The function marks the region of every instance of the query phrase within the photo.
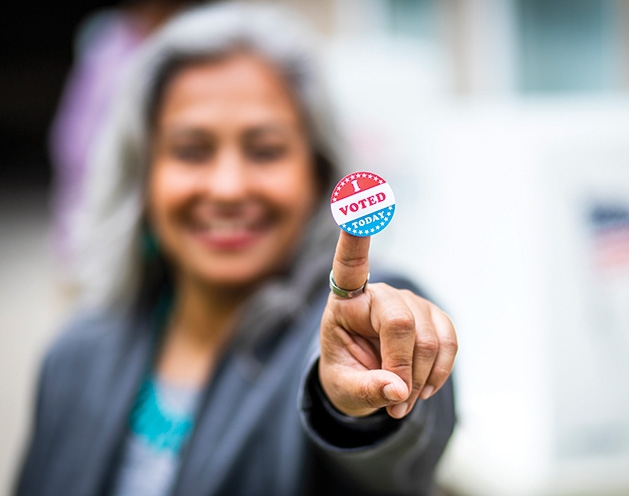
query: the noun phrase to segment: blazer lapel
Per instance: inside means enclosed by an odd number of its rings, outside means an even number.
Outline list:
[[[79,478],[73,486],[73,494],[84,496],[92,495],[96,496],[107,492],[103,490],[111,483],[112,470],[127,428],[128,416],[140,383],[148,365],[152,348],[152,335],[148,319],[127,319],[128,328],[111,330],[116,336],[95,360],[99,361],[98,371],[90,385],[89,410],[83,419],[77,418],[76,429],[74,434],[77,445],[84,446],[83,450],[77,450],[76,460],[81,468]]]

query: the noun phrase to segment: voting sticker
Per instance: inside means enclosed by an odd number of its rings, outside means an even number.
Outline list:
[[[392,189],[382,177],[370,172],[355,172],[344,177],[335,187],[330,200],[332,215],[341,229],[354,236],[364,237],[373,235],[381,231],[388,226],[395,212],[395,201]]]

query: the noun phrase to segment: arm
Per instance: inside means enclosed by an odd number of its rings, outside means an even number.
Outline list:
[[[300,402],[302,422],[309,437],[329,464],[352,481],[350,485],[368,490],[370,494],[395,495],[431,495],[435,468],[451,434],[455,423],[454,403],[451,378],[430,400],[419,400],[405,418],[397,420],[389,416],[384,408],[363,418],[347,416],[335,409],[323,392],[317,375],[318,359],[316,356],[304,379]]]
[[[454,423],[453,397],[450,376],[457,348],[455,331],[449,318],[433,304],[410,291],[397,289],[385,284],[373,284],[357,297],[348,300],[331,294],[323,314],[320,333],[320,352],[318,361],[312,361],[303,385],[302,416],[308,434],[336,469],[353,479],[357,486],[384,494],[428,494],[431,488],[434,469],[452,431]],[[334,273],[338,287],[359,288],[368,274],[368,239],[354,237],[341,233],[334,264]]]

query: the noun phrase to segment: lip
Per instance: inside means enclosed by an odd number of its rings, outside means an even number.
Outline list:
[[[191,226],[189,231],[193,238],[206,249],[217,251],[232,251],[243,250],[253,247],[269,230],[269,224],[260,222],[247,222],[230,219],[228,220],[220,220],[202,224],[198,223]]]

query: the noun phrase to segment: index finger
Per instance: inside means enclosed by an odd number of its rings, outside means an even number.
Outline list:
[[[359,237],[353,236],[341,230],[334,257],[333,266],[334,281],[338,287],[348,290],[354,290],[362,287],[367,280],[369,273],[369,257],[370,237]]]

